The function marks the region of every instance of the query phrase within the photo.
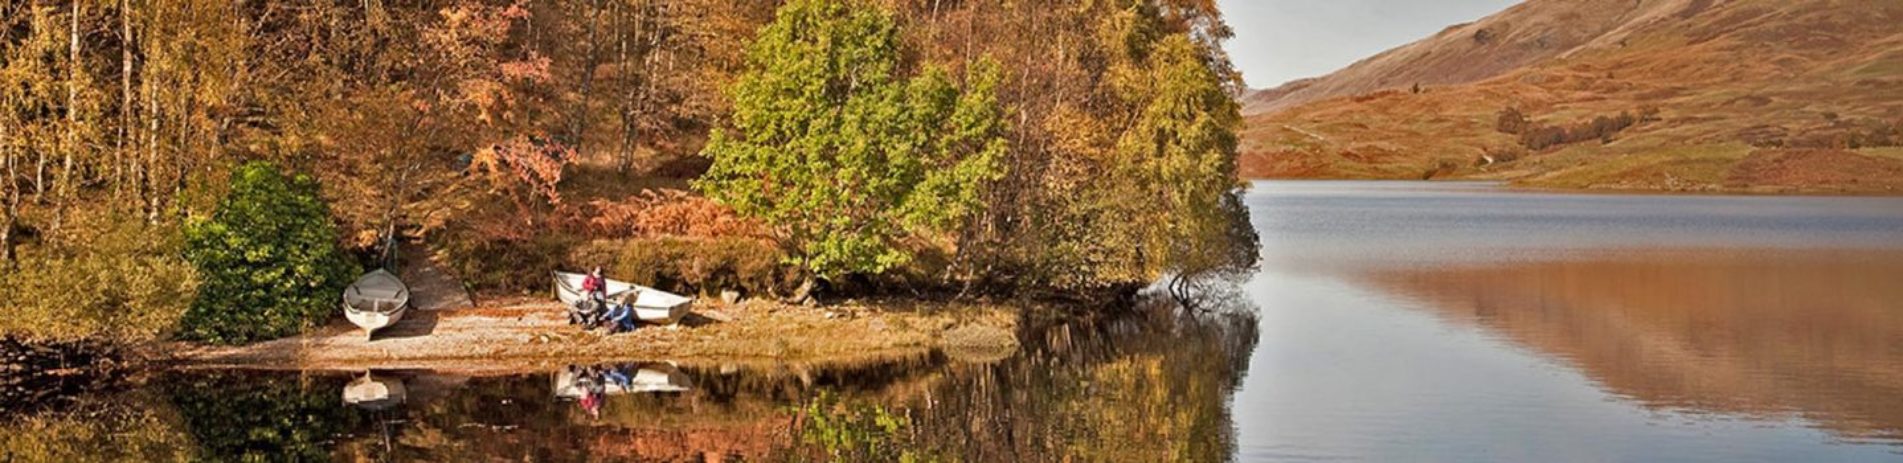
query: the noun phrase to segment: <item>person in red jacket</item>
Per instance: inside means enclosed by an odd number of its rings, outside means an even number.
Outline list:
[[[596,267],[584,279],[582,283],[582,290],[587,297],[600,301],[605,299],[605,280],[602,276],[602,271],[600,267]]]
[[[606,295],[606,281],[600,268],[596,267],[582,281],[581,288],[584,298],[576,303],[576,311],[572,321],[588,326],[593,326],[599,322],[599,317],[607,306]]]

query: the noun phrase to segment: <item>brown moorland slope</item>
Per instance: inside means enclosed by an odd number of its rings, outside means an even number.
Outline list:
[[[1530,0],[1500,13],[1374,57],[1331,75],[1243,96],[1252,111],[1243,141],[1242,173],[1257,178],[1501,179],[1534,186],[1705,191],[1892,193],[1903,188],[1903,3],[1892,0]]]

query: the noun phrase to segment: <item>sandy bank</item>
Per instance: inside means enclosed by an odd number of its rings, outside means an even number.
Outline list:
[[[696,303],[694,315],[677,327],[644,326],[633,333],[611,335],[567,325],[564,308],[554,303],[503,304],[499,306],[412,312],[400,323],[367,341],[362,331],[340,319],[307,335],[234,347],[176,343],[164,345],[165,359],[181,367],[221,367],[323,369],[442,369],[461,370],[543,368],[574,363],[629,360],[669,360],[687,363],[758,363],[870,361],[913,356],[948,347],[969,348],[971,330],[1014,333],[1018,310],[1000,306],[915,303],[846,304],[822,307],[789,306],[760,300],[731,305]],[[980,337],[996,344],[998,336]]]

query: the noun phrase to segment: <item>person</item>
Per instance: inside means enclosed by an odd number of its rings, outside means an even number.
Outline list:
[[[601,267],[596,267],[585,276],[581,285],[582,298],[575,302],[574,310],[571,314],[571,324],[578,324],[583,325],[585,329],[598,325],[607,306],[606,299],[606,281],[603,277]]]
[[[582,283],[582,289],[587,298],[594,300],[598,302],[605,301],[606,295],[606,282],[602,275],[602,268],[596,267],[585,277]]]
[[[610,334],[633,331],[636,327],[636,318],[633,306],[638,299],[638,291],[630,293],[608,313],[606,320],[608,324]]]

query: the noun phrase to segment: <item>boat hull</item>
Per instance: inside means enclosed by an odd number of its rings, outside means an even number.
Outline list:
[[[636,307],[634,311],[637,318],[644,323],[664,325],[671,325],[680,322],[690,312],[688,304],[684,304],[666,308],[650,308]]]
[[[358,310],[346,304],[345,311],[346,318],[355,325],[365,330],[367,334],[374,334],[375,331],[392,326],[401,320],[408,310],[407,306],[391,312],[385,313]]]

